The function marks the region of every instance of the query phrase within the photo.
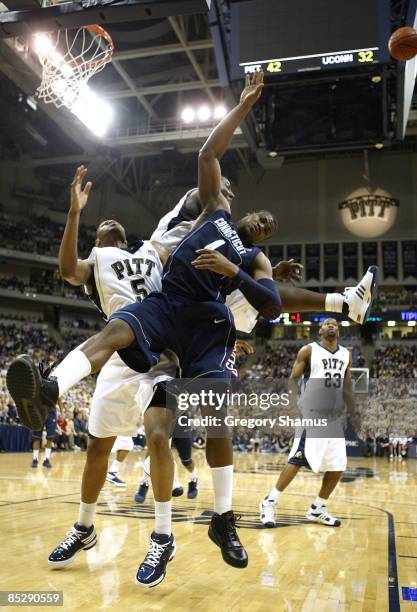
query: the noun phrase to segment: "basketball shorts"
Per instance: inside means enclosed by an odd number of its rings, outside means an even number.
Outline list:
[[[117,436],[117,437],[113,445],[111,452],[115,453],[120,450],[131,451],[132,451],[134,446],[133,442],[133,438],[130,436]]]
[[[51,440],[55,437],[56,429],[56,410],[52,409],[49,414],[45,422],[44,427],[46,430],[46,436],[47,440]],[[43,429],[39,431],[33,431],[33,437],[40,440],[42,439],[42,435]]]
[[[302,435],[294,439],[293,445],[289,456],[288,463],[295,465],[300,465],[306,467],[314,472],[337,471],[345,471],[347,464],[347,460],[345,438],[322,438],[310,436],[309,436],[305,429]]]
[[[162,355],[158,365],[146,374],[139,374],[124,363],[116,352],[102,369],[98,377],[91,405],[89,421],[89,432],[92,436],[100,438],[115,436],[131,437],[136,436],[138,428],[138,422],[154,396],[154,389],[159,382],[170,380],[176,375],[176,364],[163,355]]]
[[[118,352],[124,363],[137,372],[146,372],[159,361],[161,352],[168,349],[174,352],[178,357],[181,370],[181,377],[189,379],[200,377],[208,377],[228,380],[235,375],[234,360],[235,328],[230,310],[224,304],[215,302],[187,303],[180,303],[162,293],[151,293],[143,302],[127,305],[112,315],[110,319],[119,318],[127,322],[135,334],[136,342],[131,346]]]

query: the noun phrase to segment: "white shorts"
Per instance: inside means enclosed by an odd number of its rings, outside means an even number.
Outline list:
[[[120,450],[131,451],[133,450],[134,445],[132,436],[117,436],[111,451],[113,453],[115,453]]]
[[[346,445],[345,438],[329,438],[309,437],[307,433],[304,441],[299,437],[295,439],[288,459],[289,463],[304,465],[303,458],[307,461],[309,465],[314,472],[338,471],[345,471],[347,464]]]
[[[155,385],[159,382],[172,379],[175,375],[176,364],[162,355],[160,363],[145,374],[139,373],[126,366],[116,352],[102,369],[98,377],[92,400],[88,427],[91,435],[100,438],[115,436],[131,437],[137,434],[140,419],[153,397]]]

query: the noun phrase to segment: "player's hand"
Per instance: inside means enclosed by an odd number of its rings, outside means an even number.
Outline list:
[[[87,182],[83,190],[82,188],[82,184],[85,177],[87,173],[87,168],[83,165],[77,168],[77,169],[71,184],[71,204],[70,211],[79,213],[86,206],[89,194],[91,190],[92,186],[92,182]]]
[[[236,354],[239,355],[250,355],[254,353],[255,351],[254,347],[248,342],[243,340],[236,340],[235,345]]]
[[[194,268],[200,270],[209,270],[218,274],[232,278],[239,272],[239,268],[224,256],[216,250],[204,249],[200,249],[195,252],[199,255],[195,260],[191,262]]]
[[[259,70],[251,75],[250,74],[246,75],[245,87],[241,95],[240,100],[241,104],[247,105],[251,107],[257,102],[261,95],[264,84],[264,74],[263,70]]]
[[[301,279],[303,268],[302,264],[295,262],[293,258],[291,260],[279,262],[272,270],[273,272],[273,279],[277,281],[289,281],[294,284],[295,282],[299,282]]]

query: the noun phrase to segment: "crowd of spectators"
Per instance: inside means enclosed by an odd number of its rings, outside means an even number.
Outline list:
[[[6,374],[9,363],[17,355],[21,353],[29,354],[37,362],[42,362],[50,365],[63,357],[66,351],[49,336],[47,326],[0,322],[0,423],[13,424],[19,424],[17,412],[6,386]],[[88,417],[95,381],[93,377],[89,377],[68,392],[59,403],[57,410],[57,421],[54,448],[58,450],[84,450],[87,445]],[[76,336],[76,343],[80,343],[80,337]]]
[[[390,289],[379,289],[376,299],[374,303],[374,307],[381,308],[383,309],[390,306],[399,306],[399,305],[411,307],[417,307],[417,290],[415,287],[411,288],[401,287],[394,287]]]
[[[61,240],[64,230],[64,224],[53,222],[47,217],[43,216],[28,218],[17,218],[5,213],[0,213],[0,233],[1,247],[5,249],[16,250],[24,252],[57,257]],[[96,227],[81,224],[79,229],[78,242],[79,257],[84,258],[88,257],[96,238]],[[130,238],[134,241],[142,237],[136,234]]]
[[[408,346],[399,344],[389,344],[375,351],[371,371],[371,378],[377,378],[382,377],[386,378],[407,379],[417,379],[417,345]]]
[[[237,428],[233,433],[232,441],[234,450],[238,452],[271,453],[286,454],[290,451],[293,441],[294,436],[292,431],[282,430],[279,434],[271,433],[265,433],[258,430],[252,435],[243,429]]]
[[[368,391],[357,402],[361,425],[359,436],[366,441],[367,452],[381,454],[404,456],[410,440],[414,439],[417,425],[417,346],[390,344],[376,351],[372,363]],[[8,393],[5,381],[6,370],[11,359],[19,353],[28,353],[38,362],[42,361],[50,364],[62,358],[65,352],[83,340],[82,330],[86,332],[85,337],[91,336],[102,323],[78,319],[66,321],[61,333],[70,345],[64,348],[49,337],[47,325],[0,321],[0,422],[12,423],[18,421],[16,410]],[[280,385],[285,385],[301,344],[275,343],[266,345],[258,355],[251,356],[242,368],[238,392],[261,394],[281,390]],[[58,407],[57,433],[55,443],[57,449],[85,449],[87,440],[88,417],[95,380],[90,376],[68,392]],[[236,450],[269,453],[289,452],[292,440],[292,431],[282,429],[271,431],[257,431],[235,427],[233,434],[233,445]],[[231,413],[242,418],[249,417],[254,418],[271,416],[264,406],[255,403],[250,405],[232,406]],[[195,431],[196,437],[203,432]]]
[[[8,311],[0,311],[0,322],[10,321],[14,321],[18,322],[31,324],[42,323],[44,320],[43,314],[39,313],[33,313],[29,312],[25,313],[19,313],[15,312],[15,313]]]
[[[378,429],[376,432],[369,431],[366,435],[365,446],[365,456],[372,457],[372,456],[385,457],[389,458],[391,460],[397,460],[401,461],[406,458],[410,444],[417,442],[416,432],[414,431],[403,432],[402,434],[394,433],[390,433],[388,429],[386,431]]]
[[[56,223],[45,217],[37,217],[21,219],[17,219],[7,214],[2,213],[0,216],[0,237],[2,248],[57,257],[60,243],[64,228],[63,224]],[[78,249],[81,257],[87,257],[95,241],[95,228],[81,225],[79,230]]]
[[[70,285],[62,280],[58,271],[48,270],[39,271],[37,270],[31,274],[30,278],[24,278],[13,275],[4,275],[0,276],[0,289],[15,291],[27,295],[33,296],[38,294],[51,295],[58,297],[63,297],[71,299],[87,299],[82,288]]]
[[[68,333],[83,331],[88,331],[95,332],[100,330],[103,326],[103,322],[96,320],[87,320],[78,318],[76,319],[66,319],[62,321],[61,328],[63,330],[68,331]]]

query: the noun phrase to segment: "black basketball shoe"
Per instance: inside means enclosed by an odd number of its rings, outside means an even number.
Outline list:
[[[149,489],[149,485],[146,483],[141,483],[138,490],[135,495],[134,498],[135,502],[140,503],[144,503]]]
[[[165,577],[167,564],[174,558],[176,550],[175,540],[173,534],[169,536],[164,534],[159,534],[152,532],[150,540],[149,548],[144,560],[139,567],[136,576],[136,583],[147,588],[153,587],[159,584]]]
[[[209,537],[214,543],[220,547],[223,559],[228,564],[237,568],[245,568],[248,564],[248,556],[236,532],[236,523],[242,516],[236,515],[231,510],[221,515],[215,513],[212,517],[210,526],[208,532]]]
[[[55,405],[58,399],[59,393],[57,381],[55,377],[49,376],[52,366],[48,368],[44,369],[41,363],[38,369],[29,355],[19,355],[11,364],[7,372],[6,379],[8,389],[15,403],[18,415],[21,423],[33,431],[37,431],[43,428],[45,421],[51,410]]]
[[[72,563],[80,550],[88,550],[94,547],[97,542],[97,534],[93,525],[87,528],[76,523],[64,541],[59,544],[50,555],[48,559],[48,564],[58,569],[66,566]]]
[[[197,497],[198,493],[198,479],[196,478],[191,480],[188,483],[188,488],[187,497],[190,499],[194,499]]]

